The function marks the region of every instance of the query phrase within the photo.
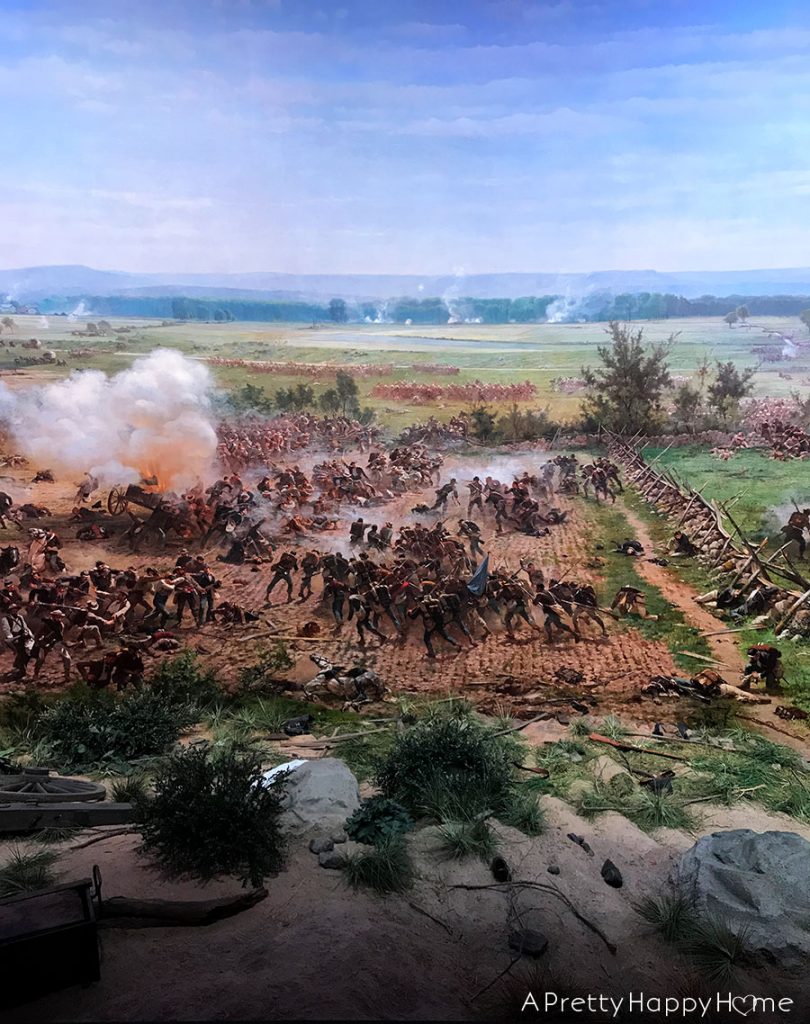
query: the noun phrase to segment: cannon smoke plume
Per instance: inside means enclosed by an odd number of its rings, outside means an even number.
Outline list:
[[[171,350],[160,349],[136,360],[131,368],[109,377],[98,371],[75,372],[66,380],[26,391],[14,391],[0,383],[0,417],[18,447],[37,467],[81,474],[88,470],[104,484],[136,483],[142,478],[155,477],[164,489],[185,487],[208,475],[216,457],[217,437],[211,413],[212,378],[206,366]]]

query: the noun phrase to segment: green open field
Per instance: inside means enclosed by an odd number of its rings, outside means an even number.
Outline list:
[[[359,379],[362,403],[374,406],[382,423],[394,429],[431,413],[446,419],[465,406],[458,403],[411,408],[404,402],[372,400],[368,395],[376,383],[400,380],[434,381],[432,374],[412,369],[420,364],[446,364],[460,367],[459,375],[439,378],[441,383],[462,382],[478,379],[505,382],[530,380],[538,387],[538,397],[528,404],[536,408],[547,407],[556,420],[575,416],[580,396],[555,392],[551,387],[552,378],[579,376],[582,366],[597,361],[596,347],[605,340],[605,324],[476,325],[407,326],[388,324],[321,325],[233,323],[195,323],[163,324],[159,321],[106,318],[113,328],[130,327],[127,333],[100,338],[76,336],[85,323],[63,317],[15,316],[16,330],[0,336],[4,341],[15,340],[19,347],[0,349],[0,369],[12,367],[16,355],[36,355],[19,349],[20,341],[35,337],[67,362],[67,368],[33,367],[25,378],[44,381],[60,377],[76,368],[95,368],[111,372],[127,367],[134,358],[159,346],[173,347],[198,358],[217,356],[239,359],[327,363],[349,368],[362,362],[395,366],[392,376]],[[740,366],[758,365],[752,346],[771,343],[764,330],[778,330],[802,339],[808,334],[796,318],[756,318],[748,328],[730,328],[719,318],[643,322],[646,340],[661,343],[676,333],[670,361],[673,374],[689,376],[704,358],[735,361]],[[760,366],[755,378],[755,395],[787,395],[792,391],[810,394],[810,351],[805,358]],[[226,391],[250,381],[270,392],[306,378],[256,374],[245,368],[214,368],[215,377]],[[314,382],[316,392],[329,386],[329,382]],[[91,350],[91,357],[76,357],[78,350]]]
[[[777,547],[784,541],[777,532],[792,511],[794,499],[802,508],[810,506],[810,462],[802,460],[776,461],[760,450],[740,450],[728,462],[715,458],[703,447],[679,448],[663,452],[659,449],[647,448],[643,453],[648,463],[660,455],[655,467],[671,471],[679,479],[699,490],[708,499],[727,503],[733,518],[746,535],[756,540],[769,536],[772,540],[771,547]]]

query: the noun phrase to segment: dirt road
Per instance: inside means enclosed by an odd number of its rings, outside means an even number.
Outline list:
[[[668,602],[679,609],[688,623],[703,632],[711,632],[724,628],[725,623],[695,601],[697,594],[693,587],[677,578],[665,568],[650,561],[639,559],[636,565],[638,573],[649,583],[657,588]],[[773,712],[779,704],[779,698],[773,698],[771,705],[753,705],[745,707],[741,716],[774,740],[796,749],[806,756],[810,755],[810,737],[792,729]],[[723,664],[717,668],[731,685],[740,685],[746,660],[738,646],[737,633],[705,637],[714,657]],[[648,528],[639,516],[622,503],[622,510],[632,528],[633,535],[639,540],[647,551],[652,551],[655,545]],[[701,662],[695,661],[696,672]]]

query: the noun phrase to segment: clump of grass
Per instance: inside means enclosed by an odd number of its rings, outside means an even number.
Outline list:
[[[480,817],[467,821],[448,821],[440,826],[441,845],[445,853],[451,858],[460,860],[474,855],[486,862],[491,860],[498,848],[497,839],[488,821]]]
[[[733,979],[739,967],[747,960],[747,929],[735,930],[720,918],[706,917],[687,922],[679,943],[682,950],[694,964],[696,968],[714,984],[727,984]]]
[[[721,803],[729,805],[745,800],[754,801],[773,811],[785,813],[804,821],[810,821],[810,774],[804,769],[800,757],[795,751],[746,732],[735,733],[736,751],[721,750],[692,758],[692,767],[703,776],[690,784],[689,791],[700,796],[709,796]]]
[[[58,857],[53,851],[42,849],[28,852],[17,847],[11,854],[10,858],[0,869],[0,897],[6,897],[47,888],[54,884],[57,876],[54,867]]]
[[[681,893],[671,896],[649,897],[642,900],[635,906],[636,912],[646,921],[668,942],[677,942],[694,920],[694,910],[690,902]]]
[[[344,868],[345,878],[354,889],[368,889],[379,895],[405,892],[412,886],[415,875],[414,869],[403,836],[392,836],[382,843],[347,858]]]
[[[570,723],[569,730],[572,736],[579,738],[586,738],[594,729],[594,724],[591,720],[589,715],[585,715],[574,720]]]
[[[695,826],[695,817],[677,796],[658,794],[644,791],[638,799],[630,801],[626,813],[630,820],[645,830],[653,830],[661,827],[688,830]]]
[[[58,845],[76,837],[84,830],[76,826],[52,826],[50,827],[41,829],[32,836],[33,841],[37,842],[44,845]]]
[[[360,806],[346,821],[344,829],[351,840],[369,845],[378,845],[388,840],[392,835],[403,834],[413,829],[414,823],[407,810],[395,801],[381,796],[374,796],[363,801]]]
[[[745,928],[735,930],[722,917],[711,915],[700,915],[692,903],[681,893],[670,896],[646,898],[635,906],[637,913],[646,921],[667,941],[675,945],[710,982],[719,985],[731,983],[738,969],[748,957],[747,932]]]
[[[597,730],[603,735],[615,740],[618,740],[628,735],[631,730],[624,726],[618,717],[614,715],[607,715],[601,722]]]
[[[594,779],[593,788],[582,795],[577,802],[577,810],[585,817],[590,818],[600,813],[611,812],[622,814],[644,831],[652,831],[658,828],[665,827],[676,829],[692,829],[695,824],[694,816],[690,812],[680,796],[671,794],[657,795],[653,793],[639,790],[627,797],[618,794],[600,779]]]
[[[441,711],[432,708],[427,716],[406,732],[394,739],[377,772],[376,780],[383,794],[400,802],[414,815],[429,814],[443,820],[468,820],[481,813],[499,815],[507,812],[513,798],[516,781],[514,764],[520,748],[513,738],[501,736],[475,719],[467,712],[457,716],[457,708],[449,718]]]
[[[175,705],[190,705],[199,710],[212,710],[222,705],[223,693],[218,684],[215,673],[201,668],[196,654],[191,651],[185,651],[161,662],[149,680],[149,687],[154,694]]]
[[[499,816],[499,820],[504,824],[517,829],[527,835],[532,836],[540,835],[544,831],[546,824],[545,815],[538,801],[538,794],[531,788],[524,786],[515,787],[509,806]]]
[[[148,796],[148,788],[146,778],[142,775],[132,775],[119,778],[111,785],[111,794],[113,801],[121,803],[130,803],[136,805],[142,805]]]

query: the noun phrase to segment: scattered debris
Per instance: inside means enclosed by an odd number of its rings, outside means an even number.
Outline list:
[[[573,842],[578,845],[590,856],[594,856],[592,849],[584,838],[574,833],[569,833],[567,837]]]
[[[805,711],[794,706],[785,706],[779,705],[774,710],[774,714],[779,717],[785,720],[807,720],[810,715]]]

